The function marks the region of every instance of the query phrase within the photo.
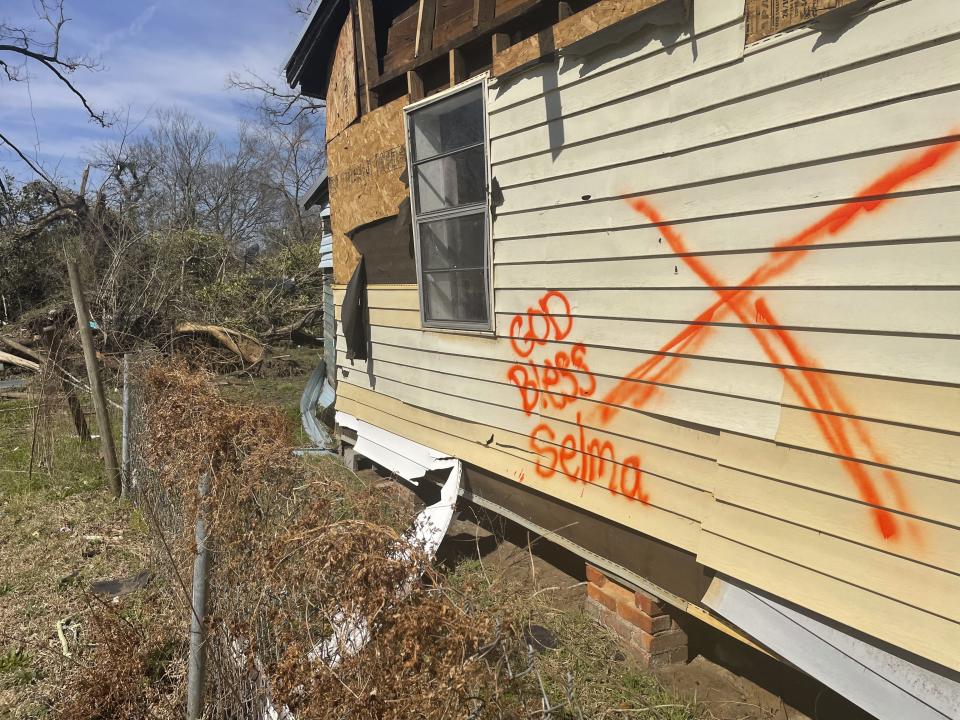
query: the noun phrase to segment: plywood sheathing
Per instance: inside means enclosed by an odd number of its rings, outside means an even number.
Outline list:
[[[347,236],[348,232],[362,225],[396,214],[398,207],[408,195],[407,187],[401,178],[406,166],[403,118],[403,107],[409,103],[409,98],[404,96],[362,117],[360,121],[343,130],[327,147],[334,255],[334,276],[337,283],[347,283],[360,256]]]
[[[865,5],[864,0],[747,0],[746,16],[747,20],[747,43],[751,43],[794,26],[813,20],[827,13],[852,4]]]
[[[660,4],[667,0],[599,0],[601,1],[512,46],[494,57],[493,68],[494,75],[501,75],[530,64],[551,53],[568,46],[605,28],[609,27]]]
[[[352,13],[348,13],[339,37],[330,72],[330,80],[327,92],[326,137],[328,143],[358,118],[358,100],[353,21]]]

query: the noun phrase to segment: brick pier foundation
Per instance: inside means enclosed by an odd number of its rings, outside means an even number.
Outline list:
[[[587,583],[586,611],[602,624],[615,632],[625,643],[625,648],[644,666],[659,666],[687,661],[687,637],[656,598],[642,591],[634,591],[620,585],[592,566],[586,565]]]

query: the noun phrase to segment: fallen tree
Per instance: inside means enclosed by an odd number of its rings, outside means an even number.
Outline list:
[[[204,334],[213,338],[222,345],[235,354],[247,365],[246,369],[250,369],[261,364],[266,357],[267,347],[257,339],[240,331],[222,326],[189,322],[180,322],[175,327],[175,333],[185,333]]]

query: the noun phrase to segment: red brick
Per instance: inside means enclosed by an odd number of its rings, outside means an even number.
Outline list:
[[[601,588],[592,583],[588,583],[588,591],[591,587],[603,594],[614,603],[612,606],[605,602],[603,603],[612,610],[616,610],[615,609],[615,603],[620,602],[631,604],[633,600],[633,592],[608,579]]]
[[[652,635],[637,628],[634,633],[633,641],[637,643],[640,647],[654,655],[674,650],[681,647],[685,647],[687,643],[687,638],[685,633],[681,630],[670,630]]]
[[[659,601],[651,595],[639,590],[634,593],[634,601],[636,606],[651,617],[656,617],[667,613],[661,606]]]
[[[653,634],[663,632],[672,629],[676,629],[679,627],[673,619],[668,615],[661,615],[656,617],[652,618]]]
[[[614,611],[599,603],[588,599],[586,606],[588,613],[596,619],[603,625],[614,632],[630,644],[636,629],[633,625],[622,618]]]
[[[606,576],[600,571],[594,567],[586,563],[586,576],[588,581],[599,587],[603,587],[607,581]]]
[[[657,617],[652,617],[632,604],[618,602],[616,608],[619,615],[627,621],[646,632],[652,635],[669,629],[671,624],[671,618],[667,615],[661,615]]]
[[[595,602],[612,611],[616,610],[617,603],[615,599],[604,592],[604,590],[591,583],[588,583],[587,588],[587,596]]]
[[[632,644],[634,635],[637,631],[632,625],[624,620],[614,612],[607,612],[604,613],[601,623],[617,634],[628,644]]]
[[[622,641],[621,646],[625,653],[631,657],[643,667],[664,665],[686,661],[688,655],[685,635],[680,631],[670,631],[653,635],[647,634],[598,602],[588,598],[585,604],[585,612],[597,620],[603,625],[618,635]],[[679,643],[677,647],[670,647]]]

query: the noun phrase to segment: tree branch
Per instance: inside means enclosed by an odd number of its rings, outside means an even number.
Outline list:
[[[55,187],[55,185],[49,176],[32,161],[11,141],[2,133],[0,133],[0,142],[11,148],[21,159],[25,163],[39,176],[49,184]]]
[[[7,44],[0,44],[0,52],[12,52],[34,60],[44,66],[58,78],[81,102],[91,118],[97,122],[103,127],[108,127],[109,123],[105,119],[103,114],[94,111],[85,97],[67,77],[59,70],[58,65],[72,72],[80,67],[94,68],[93,64],[86,64],[80,61],[65,61],[54,55],[49,55],[35,52],[25,48]],[[16,80],[15,76],[11,78],[8,65],[3,63],[9,79]]]
[[[244,92],[249,92],[260,95],[258,106],[268,118],[275,121],[279,124],[289,125],[295,123],[302,115],[319,111],[326,108],[326,101],[309,98],[298,92],[280,90],[273,84],[253,72],[247,71],[247,78],[232,74],[228,79],[229,86]]]

